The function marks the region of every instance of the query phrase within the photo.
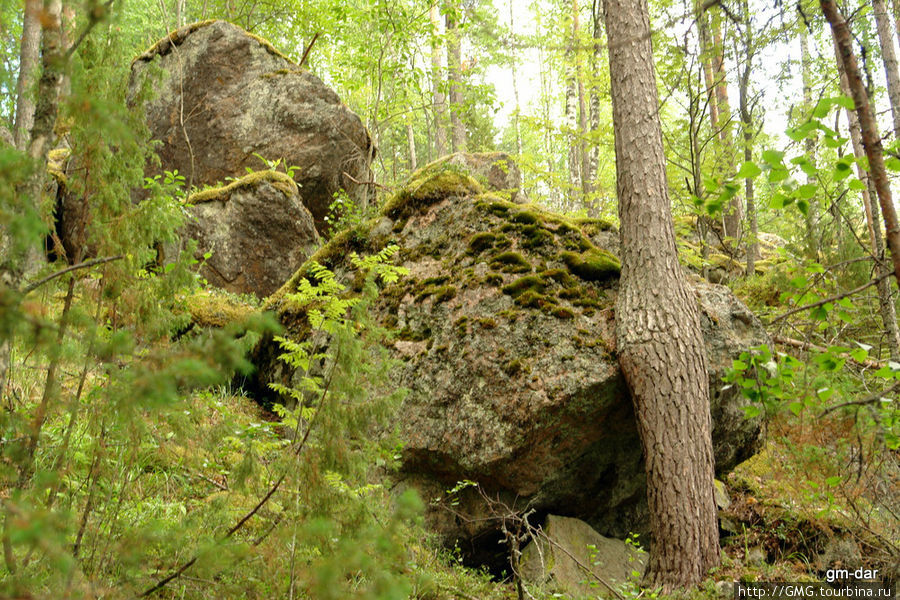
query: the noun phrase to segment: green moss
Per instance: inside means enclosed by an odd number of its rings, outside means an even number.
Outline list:
[[[232,294],[228,294],[224,292],[212,291],[196,293],[185,300],[191,317],[191,322],[196,326],[221,328],[231,323],[242,321],[258,310],[252,305],[242,301]]]
[[[513,214],[510,218],[511,221],[515,223],[531,225],[536,224],[540,222],[540,216],[536,211],[530,210],[521,210]]]
[[[561,269],[549,269],[551,270],[546,270],[541,273],[541,277],[555,281],[567,289],[572,288],[577,288],[579,284],[575,278],[567,270]],[[566,290],[560,292],[561,297]]]
[[[468,331],[469,318],[466,316],[462,316],[453,323],[453,327],[456,331],[458,335],[462,337],[466,335]]]
[[[586,281],[599,282],[618,277],[621,270],[621,265],[618,259],[608,252],[597,249],[592,249],[582,253],[566,252],[560,253],[560,258],[573,274]]]
[[[518,273],[530,271],[531,267],[530,263],[519,253],[511,251],[507,251],[494,256],[491,260],[490,265],[492,268],[511,273]]]
[[[342,231],[337,234],[309,258],[294,274],[287,282],[267,299],[264,305],[265,310],[275,310],[286,295],[292,293],[296,290],[300,280],[308,275],[309,267],[312,263],[321,264],[331,269],[335,268],[343,258],[353,252],[360,254],[371,251],[377,251],[381,248],[370,248],[369,236],[372,229],[377,222],[377,219],[371,219],[353,227]]]
[[[554,305],[550,310],[550,314],[558,318],[565,319],[569,319],[574,318],[574,312],[568,308],[556,305]]]
[[[509,201],[503,199],[495,193],[488,193],[479,195],[476,199],[476,207],[488,213],[501,218],[505,218],[509,216],[510,212],[517,210],[519,206]]]
[[[613,231],[616,229],[614,224],[611,221],[604,219],[585,217],[580,217],[575,219],[575,222],[580,226],[582,231],[588,235],[594,235],[602,231]]]
[[[240,189],[251,187],[265,181],[270,183],[286,195],[297,194],[297,187],[293,179],[286,174],[270,170],[264,170],[251,173],[225,186],[201,191],[190,195],[186,200],[186,204],[199,204],[218,200],[227,201],[234,192]]]
[[[503,282],[503,278],[501,274],[493,272],[490,272],[485,275],[484,280],[485,283],[492,286],[500,286]]]
[[[64,172],[66,163],[70,155],[70,150],[66,148],[58,148],[48,152],[47,159],[47,171],[55,180],[59,185],[66,186],[67,182],[67,177]]]
[[[520,278],[502,288],[503,293],[514,297],[515,298],[527,291],[532,290],[539,293],[543,292],[547,285],[547,281],[542,277],[535,275],[529,275]]]
[[[523,245],[525,248],[534,249],[544,246],[553,245],[554,241],[554,235],[543,227],[538,225],[527,225],[521,230],[524,237]]]
[[[399,332],[397,336],[400,340],[407,341],[423,341],[430,340],[432,336],[430,328],[426,328],[421,331],[414,331],[408,326],[407,326]]]
[[[490,330],[491,329],[495,329],[498,325],[496,320],[492,318],[487,317],[477,318],[477,323],[481,328]]]
[[[540,309],[549,304],[555,304],[549,297],[536,291],[533,289],[527,289],[516,297],[515,303],[525,308],[536,308]]]
[[[508,361],[503,364],[502,370],[507,376],[512,377],[516,376],[524,370],[524,366],[521,359],[516,358]]]
[[[480,194],[483,190],[480,184],[468,174],[455,169],[449,165],[445,165],[436,167],[429,165],[412,174],[409,182],[389,199],[382,210],[383,214],[398,221],[404,221],[415,212],[424,207],[452,196],[474,196]]]
[[[424,290],[416,296],[415,301],[420,302],[432,295],[434,299],[434,304],[438,304],[454,298],[457,292],[457,287],[450,285],[429,285],[424,288]]]
[[[486,232],[482,232],[476,234],[471,237],[468,244],[467,253],[471,255],[477,255],[488,249],[493,247],[497,237],[494,233]]]

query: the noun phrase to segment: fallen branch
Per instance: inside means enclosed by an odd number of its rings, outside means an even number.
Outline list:
[[[812,350],[819,352],[827,352],[829,348],[808,342],[774,334],[771,338],[778,344],[792,347],[807,351]],[[882,362],[872,359],[868,359],[861,361],[857,360],[847,353],[840,353],[838,356],[865,368],[880,369],[886,365]]]

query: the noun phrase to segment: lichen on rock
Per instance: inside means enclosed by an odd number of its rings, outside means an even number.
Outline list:
[[[398,260],[410,275],[385,289],[373,310],[381,323],[399,332],[394,355],[403,362],[395,383],[409,389],[398,423],[403,441],[402,476],[430,499],[463,478],[479,481],[489,493],[545,510],[580,516],[607,536],[646,530],[646,507],[641,452],[630,401],[615,357],[615,304],[619,270],[615,244],[600,248],[594,241],[615,239],[615,229],[605,221],[572,219],[535,205],[514,203],[488,191],[456,164],[428,165],[393,195],[379,216],[336,236],[312,257],[352,283],[348,253],[373,254],[389,244],[399,244]],[[723,389],[724,366],[749,346],[765,343],[767,337],[758,321],[745,319],[738,300],[725,289],[698,283],[695,289],[706,316],[703,322],[709,353],[717,469],[724,472],[757,448],[761,423],[736,417],[743,402],[736,390]],[[448,539],[471,539],[489,527],[479,495],[462,493],[458,510],[475,521],[463,522],[440,510],[429,511],[429,523]],[[265,304],[295,336],[304,335],[304,316],[283,300],[308,271],[306,265]],[[289,380],[291,373],[277,362],[277,349],[272,343],[258,347],[255,360],[260,370],[256,388],[263,393],[272,379]]]

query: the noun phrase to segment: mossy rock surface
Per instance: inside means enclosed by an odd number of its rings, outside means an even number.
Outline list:
[[[643,464],[631,406],[616,357],[614,308],[618,285],[616,247],[597,247],[598,232],[615,238],[615,230],[609,224],[569,218],[533,205],[515,203],[489,191],[455,165],[428,165],[390,199],[379,217],[338,235],[318,251],[314,259],[330,268],[350,286],[355,276],[349,268],[349,253],[372,254],[392,243],[400,247],[395,260],[409,270],[409,276],[386,289],[375,307],[377,319],[399,332],[394,351],[403,362],[395,382],[411,390],[397,419],[403,439],[402,470],[425,497],[435,497],[461,479],[477,480],[510,501],[530,502],[540,510],[564,510],[585,519],[605,534],[621,535],[646,530]],[[725,366],[748,346],[766,341],[761,324],[734,323],[729,315],[738,303],[733,296],[718,298],[718,306],[706,307],[707,286],[698,288],[701,306],[716,314],[704,322],[723,331],[709,335],[711,382],[718,391]],[[728,416],[717,425],[716,448],[720,471],[732,467],[736,458],[753,452],[760,424],[737,418],[741,401],[735,391],[717,393],[713,400],[715,417]],[[305,266],[266,304],[297,337],[304,334],[304,315],[284,299],[306,272]],[[449,538],[471,539],[491,524],[465,525],[436,510],[427,515],[434,528]],[[287,382],[292,375],[274,361],[276,348],[259,348],[260,391],[275,377]],[[461,493],[459,511],[476,520],[486,509],[471,490]],[[541,232],[542,243],[533,242],[536,230]]]

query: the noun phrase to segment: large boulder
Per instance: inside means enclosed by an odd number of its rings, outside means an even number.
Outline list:
[[[200,273],[214,286],[236,293],[254,294],[261,298],[272,294],[304,263],[320,244],[311,214],[302,204],[295,182],[285,174],[273,171],[259,171],[235,181],[224,187],[206,190],[189,196],[186,204],[189,216],[186,227],[186,237],[197,241],[197,253],[201,263]]]
[[[644,467],[632,406],[617,362],[614,311],[619,271],[618,258],[592,241],[610,237],[613,226],[596,219],[570,219],[532,205],[512,203],[484,190],[477,180],[456,168],[436,165],[415,174],[409,184],[387,202],[381,217],[340,235],[316,253],[316,259],[352,282],[346,257],[349,252],[376,252],[390,242],[400,245],[399,259],[411,275],[385,290],[376,309],[381,322],[399,331],[393,353],[404,361],[396,382],[410,390],[398,419],[403,440],[402,467],[405,484],[417,487],[428,500],[442,495],[459,480],[474,480],[488,496],[510,505],[582,518],[606,535],[617,537],[647,530]],[[725,370],[743,350],[768,341],[762,325],[726,288],[694,280],[692,286],[700,309],[708,357],[716,469],[722,474],[758,449],[761,421],[744,419],[742,395],[722,382]],[[497,526],[481,494],[470,488],[462,490],[452,511],[436,508],[428,515],[432,525],[449,539],[498,548],[489,531]],[[260,392],[269,380],[289,381],[294,375],[277,359],[278,347],[269,341],[256,349]],[[303,269],[266,303],[296,335],[302,335],[303,315],[282,298],[307,271]]]
[[[228,177],[245,176],[247,167],[257,171],[268,167],[257,155],[269,161],[283,161],[286,167],[295,167],[294,180],[321,233],[334,193],[343,188],[355,202],[365,202],[367,186],[356,183],[370,181],[369,164],[375,152],[369,135],[358,116],[341,103],[340,98],[317,77],[291,61],[265,41],[225,21],[209,21],[186,26],[165,37],[133,62],[128,101],[143,104],[153,139],[159,140],[160,170],[178,171],[197,187],[219,185]],[[146,99],[146,86],[153,87],[152,99]]]

